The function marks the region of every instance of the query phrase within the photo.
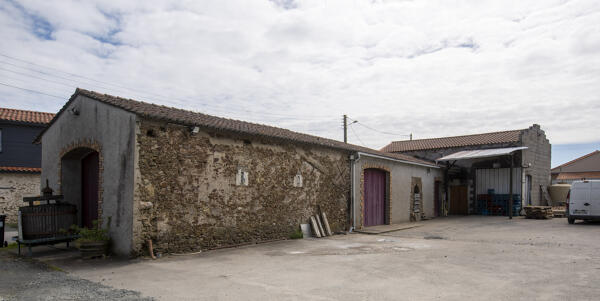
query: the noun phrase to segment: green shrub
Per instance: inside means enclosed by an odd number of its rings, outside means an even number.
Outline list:
[[[290,234],[290,239],[299,239],[303,238],[303,234],[301,230],[300,229],[296,229],[293,233]]]
[[[89,229],[85,227],[79,227],[75,225],[71,225],[71,230],[75,233],[79,235],[79,237],[75,242],[91,242],[106,241],[110,240],[107,229],[101,229],[98,225],[98,221],[94,219],[93,223],[93,227]]]

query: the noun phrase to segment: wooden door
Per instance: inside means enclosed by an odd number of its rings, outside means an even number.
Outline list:
[[[450,193],[449,214],[452,215],[468,215],[468,190],[466,184],[461,186],[450,186]]]
[[[385,198],[386,200],[385,191],[386,191],[385,187],[386,179],[385,172],[377,169],[364,169],[364,226],[372,226],[385,224]]]
[[[93,221],[98,219],[98,208],[99,162],[99,157],[97,152],[93,152],[82,159],[81,164],[82,176],[81,181],[82,185],[81,189],[82,193],[81,200],[82,204],[81,208],[82,220],[82,226],[90,229],[93,225]]]

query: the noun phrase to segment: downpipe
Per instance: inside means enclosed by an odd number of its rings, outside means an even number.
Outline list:
[[[350,155],[350,159],[351,179],[351,208],[352,224],[349,230],[349,233],[351,233],[355,230],[356,224],[356,212],[355,208],[356,198],[355,200],[356,192],[356,187],[355,183],[356,175],[356,164],[360,159],[360,152],[356,152],[356,157],[355,159],[354,154]]]

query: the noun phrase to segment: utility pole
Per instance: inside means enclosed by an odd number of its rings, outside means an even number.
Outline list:
[[[347,143],[347,116],[345,113],[343,116],[343,122],[344,138],[344,143]]]

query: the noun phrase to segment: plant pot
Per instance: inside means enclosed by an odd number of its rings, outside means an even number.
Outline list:
[[[98,257],[102,257],[106,255],[108,247],[108,241],[87,241],[83,242],[78,242],[77,245],[80,251],[81,257],[85,259],[89,259]]]

